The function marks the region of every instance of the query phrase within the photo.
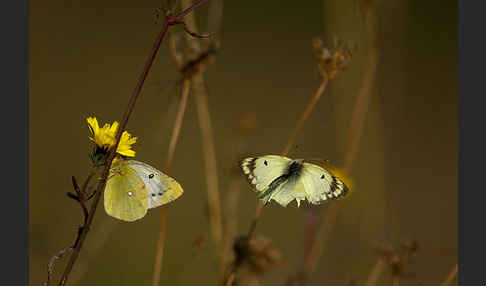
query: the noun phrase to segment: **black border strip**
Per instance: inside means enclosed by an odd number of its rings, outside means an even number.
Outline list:
[[[459,188],[458,192],[459,208],[459,268],[458,277],[459,285],[484,285],[484,272],[483,268],[486,238],[483,219],[486,215],[486,193],[484,181],[484,166],[486,159],[484,150],[486,146],[485,134],[485,117],[486,109],[485,90],[486,42],[484,38],[484,28],[486,5],[485,1],[468,1],[458,0],[459,21],[458,38],[459,60],[459,170]]]
[[[3,179],[0,214],[4,225],[1,232],[3,269],[1,282],[5,285],[28,285],[29,279],[29,261],[28,257],[29,247],[29,150],[29,13],[29,1],[25,0],[4,2],[3,9],[4,13],[0,19],[2,42],[0,46],[2,51],[1,71],[2,75],[2,110],[0,117],[2,129],[1,134],[2,149],[1,153],[3,163],[1,177]]]

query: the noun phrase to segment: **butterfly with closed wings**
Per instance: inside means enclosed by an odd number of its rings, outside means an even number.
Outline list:
[[[183,190],[178,182],[150,165],[134,160],[117,159],[113,164],[110,170],[110,175],[107,181],[104,193],[104,206],[107,213],[111,216],[124,221],[134,221],[143,218],[146,214],[148,210],[168,203],[176,199],[182,195]]]
[[[267,155],[258,157],[251,157],[244,159],[241,163],[241,167],[249,182],[258,193],[265,206],[272,200],[285,207],[294,199],[297,201],[297,205],[300,206],[300,201],[308,200],[312,204],[320,204],[326,201],[341,198],[348,192],[348,187],[339,179],[325,169],[317,165],[305,162],[303,159],[291,159],[287,157],[276,155]]]

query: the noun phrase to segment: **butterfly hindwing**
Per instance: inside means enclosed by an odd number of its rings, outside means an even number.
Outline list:
[[[146,186],[148,193],[148,208],[151,209],[168,203],[176,199],[182,195],[183,190],[179,183],[174,179],[153,167],[145,163],[133,160],[129,160],[126,164],[135,170]]]
[[[147,191],[143,182],[136,172],[131,168],[123,165],[119,165],[110,170],[110,176],[107,181],[104,193],[104,206],[107,213],[111,216],[124,221],[135,221],[145,216],[148,208],[148,196]]]
[[[283,183],[280,186],[277,190],[276,189],[270,199],[274,200],[281,205],[285,207],[292,201],[295,199],[300,207],[300,201],[307,199],[306,198],[306,194],[304,185],[300,176],[291,176]]]

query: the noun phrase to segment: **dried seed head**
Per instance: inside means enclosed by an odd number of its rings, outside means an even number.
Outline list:
[[[323,42],[319,37],[313,38],[313,43],[314,51],[318,61],[318,68],[320,73],[323,78],[328,79],[332,79],[342,70],[348,65],[352,57],[352,51],[344,44],[339,41],[337,37],[334,38],[334,46],[332,49],[325,47]]]
[[[410,264],[414,259],[419,248],[417,241],[405,241],[400,244],[399,247],[394,247],[389,244],[383,243],[377,246],[375,249],[380,257],[389,264],[393,276],[405,276],[405,265]]]
[[[261,236],[254,236],[249,242],[246,236],[241,236],[236,239],[234,244],[235,258],[235,263],[247,272],[256,276],[260,276],[282,261],[282,255],[277,249],[272,246],[270,240],[260,235]]]

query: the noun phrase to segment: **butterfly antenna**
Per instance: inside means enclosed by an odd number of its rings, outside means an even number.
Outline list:
[[[331,161],[330,159],[316,158],[312,158],[310,159],[306,159],[305,161],[319,165],[323,164],[326,165],[331,165]]]

